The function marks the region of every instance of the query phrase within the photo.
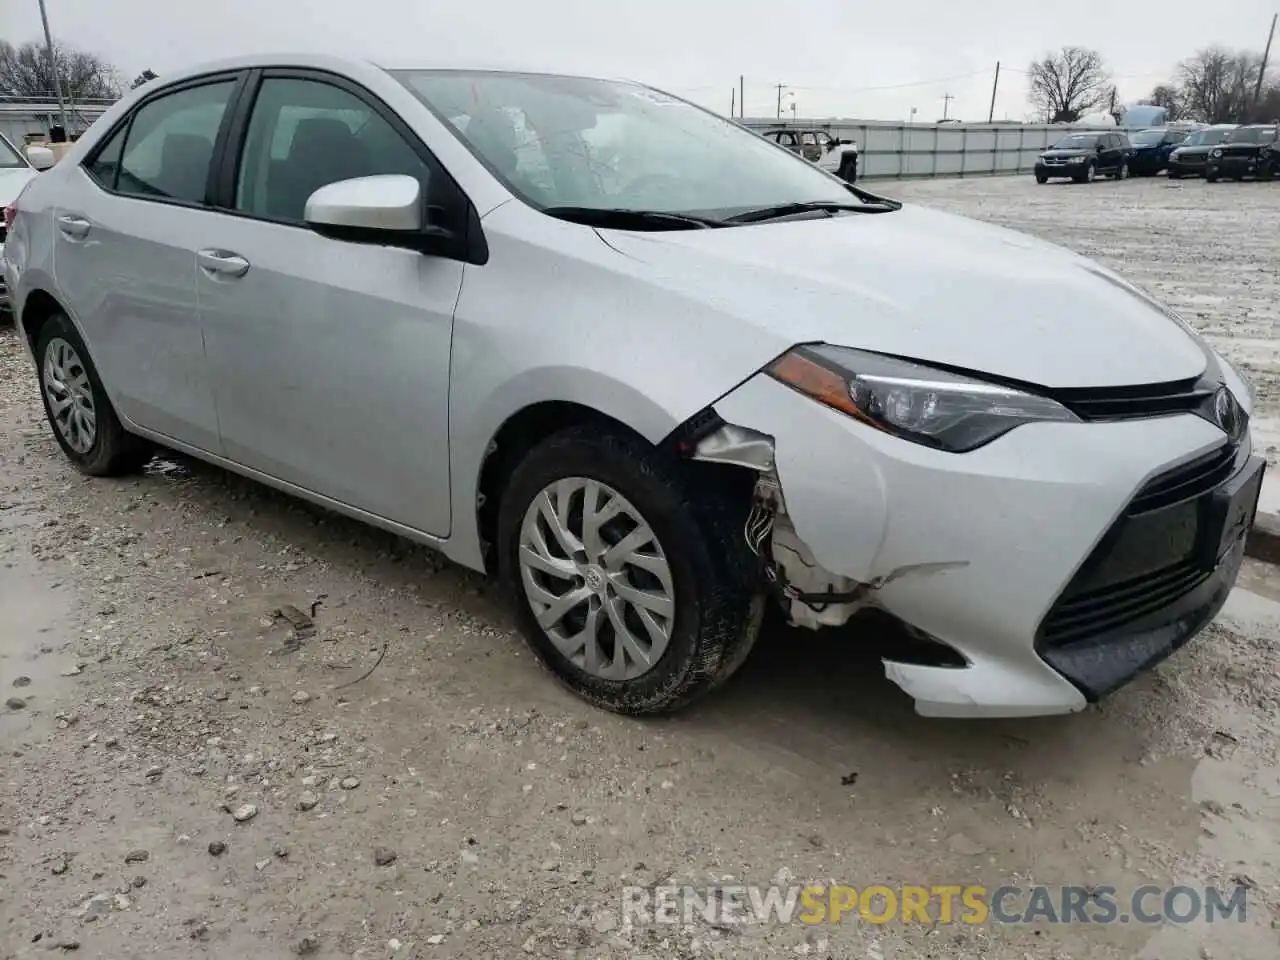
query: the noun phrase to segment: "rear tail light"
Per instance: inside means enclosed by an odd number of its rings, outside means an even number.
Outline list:
[[[16,218],[18,210],[17,205],[17,201],[15,200],[5,207],[3,219],[6,230],[10,228]]]

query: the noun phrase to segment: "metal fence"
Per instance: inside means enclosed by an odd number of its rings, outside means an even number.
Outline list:
[[[52,125],[60,122],[61,113],[58,103],[52,100],[35,100],[7,97],[0,97],[0,132],[17,144],[22,144],[27,135],[47,135]],[[71,135],[82,133],[96,119],[109,108],[113,101],[107,100],[72,101],[65,106]]]
[[[781,128],[826,130],[832,137],[853,140],[859,147],[859,178],[962,177],[1030,172],[1039,153],[1063,136],[1076,131],[1097,131],[1103,128],[1063,124],[915,124],[847,119],[774,121],[747,117],[743,124],[758,131]]]

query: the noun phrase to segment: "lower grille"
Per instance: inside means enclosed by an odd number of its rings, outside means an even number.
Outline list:
[[[1158,475],[1144,485],[1077,572],[1041,624],[1037,645],[1052,650],[1097,638],[1167,608],[1204,583],[1212,574],[1197,555],[1204,538],[1204,496],[1234,475],[1239,447],[1228,442],[1209,453]]]
[[[1061,600],[1042,624],[1041,640],[1046,647],[1062,647],[1076,641],[1103,634],[1165,608],[1202,584],[1212,573],[1199,568],[1192,560],[1185,560],[1154,572],[1119,583],[1079,593]]]

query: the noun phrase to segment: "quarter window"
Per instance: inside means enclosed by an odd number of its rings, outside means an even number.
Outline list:
[[[95,158],[90,170],[100,181],[122,193],[143,197],[177,200],[189,203],[204,203],[215,141],[234,87],[233,80],[184,89],[148,102],[136,112],[126,132],[122,155],[116,155],[116,144],[110,141]]]
[[[382,174],[405,174],[419,179],[424,197],[430,197],[431,172],[426,162],[392,126],[364,100],[334,85],[318,81],[290,78],[267,78],[262,84],[253,107],[238,176],[234,208],[259,216],[288,221],[303,221],[307,199],[322,186],[343,180]]]

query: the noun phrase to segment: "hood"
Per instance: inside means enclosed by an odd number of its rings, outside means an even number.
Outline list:
[[[1043,151],[1044,156],[1058,157],[1061,158],[1075,156],[1086,156],[1096,154],[1096,149],[1088,148],[1050,148]]]
[[[1202,144],[1197,145],[1181,146],[1176,147],[1172,152],[1176,154],[1206,154],[1221,144],[1214,144],[1210,145]]]
[[[908,205],[894,213],[766,223],[734,228],[646,233],[600,230],[609,245],[636,261],[647,281],[735,316],[784,347],[800,342],[823,341],[955,366],[1053,388],[1114,386],[1164,382],[1199,376],[1207,363],[1200,345],[1153,301],[1106,269],[1068,251],[1032,237],[957,216]]]
[[[38,170],[28,167],[20,168],[0,168],[0,207],[6,206],[14,200],[28,182],[38,175]]]

